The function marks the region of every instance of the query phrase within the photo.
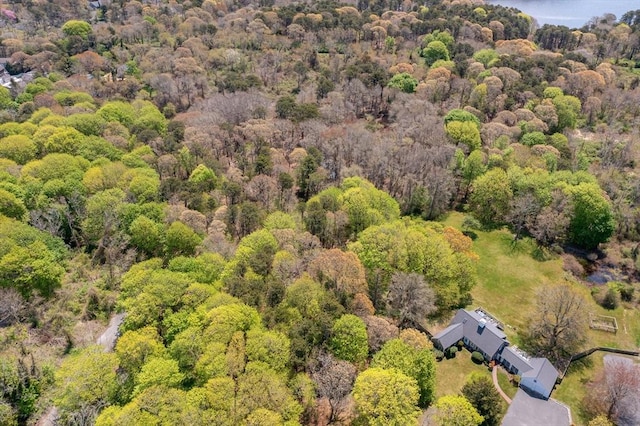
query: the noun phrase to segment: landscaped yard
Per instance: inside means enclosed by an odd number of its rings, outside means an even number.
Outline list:
[[[469,375],[473,372],[478,372],[491,378],[491,373],[485,365],[479,365],[474,363],[471,359],[471,353],[464,348],[462,351],[457,353],[455,358],[442,360],[436,364],[436,397],[448,395],[455,395],[459,394]]]
[[[616,317],[619,329],[616,334],[603,331],[590,330],[586,347],[605,346],[629,349],[637,348],[640,344],[640,311],[621,307],[609,312],[595,303],[587,286],[571,278],[562,268],[563,264],[561,257],[543,261],[537,260],[532,256],[536,246],[531,240],[523,239],[514,244],[512,235],[507,229],[488,232],[476,231],[477,237],[474,241],[474,250],[480,257],[477,264],[478,284],[472,291],[473,302],[469,309],[481,306],[506,325],[505,331],[510,342],[519,345],[518,331],[526,328],[530,317],[534,310],[537,291],[547,285],[568,282],[576,289],[583,293],[588,303],[588,308],[591,313]],[[571,406],[575,424],[586,424],[579,411],[580,403],[586,390],[585,385],[602,367],[602,354],[597,352],[588,358],[587,363],[580,368],[570,370],[561,385],[560,384],[551,396]],[[460,363],[460,359],[446,360],[438,364],[437,378],[446,382],[437,384],[437,392],[454,393],[464,384],[464,377],[471,371],[479,367],[472,363],[469,356],[463,356],[458,370],[446,363]],[[460,229],[464,215],[460,213],[451,213],[443,223]],[[506,375],[503,379],[498,378],[506,383]],[[503,389],[507,392],[507,386],[503,385]]]
[[[509,397],[513,399],[517,393],[518,387],[513,384],[509,381],[509,376],[507,372],[499,367],[497,376],[498,378],[498,382],[501,388]]]

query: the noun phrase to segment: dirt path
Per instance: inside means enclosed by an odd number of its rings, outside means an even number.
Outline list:
[[[498,368],[498,366],[494,366],[492,370],[492,377],[494,385],[496,389],[500,395],[507,403],[507,404],[511,404],[512,400],[509,397],[501,388],[498,382],[497,374]]]
[[[35,426],[53,426],[57,425],[58,415],[57,407],[53,406],[48,409],[48,410],[38,421]]]
[[[103,346],[106,352],[109,352],[113,350],[118,336],[118,329],[122,322],[124,318],[124,313],[114,315],[111,319],[108,327],[102,335],[97,339],[96,343]]]
[[[115,314],[110,321],[108,327],[100,337],[96,341],[96,343],[103,346],[106,352],[110,352],[114,349],[116,341],[118,337],[118,329],[124,319],[124,314]],[[58,411],[56,407],[52,406],[47,411],[37,422],[35,426],[54,426],[58,424]]]

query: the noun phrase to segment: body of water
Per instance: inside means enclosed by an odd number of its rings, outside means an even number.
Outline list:
[[[588,22],[591,18],[604,15],[606,13],[613,13],[619,20],[627,11],[640,9],[640,0],[484,0],[489,4],[498,4],[507,7],[514,7],[535,18],[541,27],[543,24],[564,25],[571,28],[579,28]]]

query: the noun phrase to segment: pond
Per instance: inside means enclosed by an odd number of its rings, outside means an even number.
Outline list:
[[[601,16],[607,13],[612,13],[619,19],[628,11],[640,9],[640,0],[604,0],[485,0],[489,4],[498,4],[507,7],[514,7],[535,18],[540,26],[545,24],[564,25],[573,28],[577,28],[581,27],[588,22],[591,18]]]

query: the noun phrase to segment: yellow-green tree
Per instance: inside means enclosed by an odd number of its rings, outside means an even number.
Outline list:
[[[352,393],[355,401],[357,412],[367,425],[374,426],[403,426],[416,424],[421,411],[417,407],[419,392],[415,379],[409,377],[395,369],[387,370],[380,368],[370,368],[361,373],[356,379]]]
[[[435,390],[435,359],[430,349],[416,349],[399,339],[393,339],[386,342],[380,351],[376,353],[371,364],[372,367],[387,369],[396,369],[415,380],[420,392],[419,403],[421,407],[426,407],[433,401]]]
[[[330,346],[333,353],[337,358],[356,363],[362,363],[366,359],[368,352],[368,342],[366,326],[360,318],[354,315],[346,314],[339,318],[334,324],[330,341]]]
[[[436,412],[432,418],[436,425],[441,426],[479,426],[485,420],[464,396],[447,395],[438,399],[434,405]]]
[[[117,377],[118,359],[114,353],[105,353],[103,346],[91,346],[65,358],[55,375],[57,391],[53,401],[60,411],[63,418],[69,418],[79,411],[93,418],[100,408],[113,402],[118,389]]]
[[[472,185],[472,192],[469,199],[469,206],[474,215],[484,226],[491,227],[498,226],[504,222],[505,218],[509,211],[513,193],[508,177],[505,171],[499,168],[494,168],[476,179]]]

